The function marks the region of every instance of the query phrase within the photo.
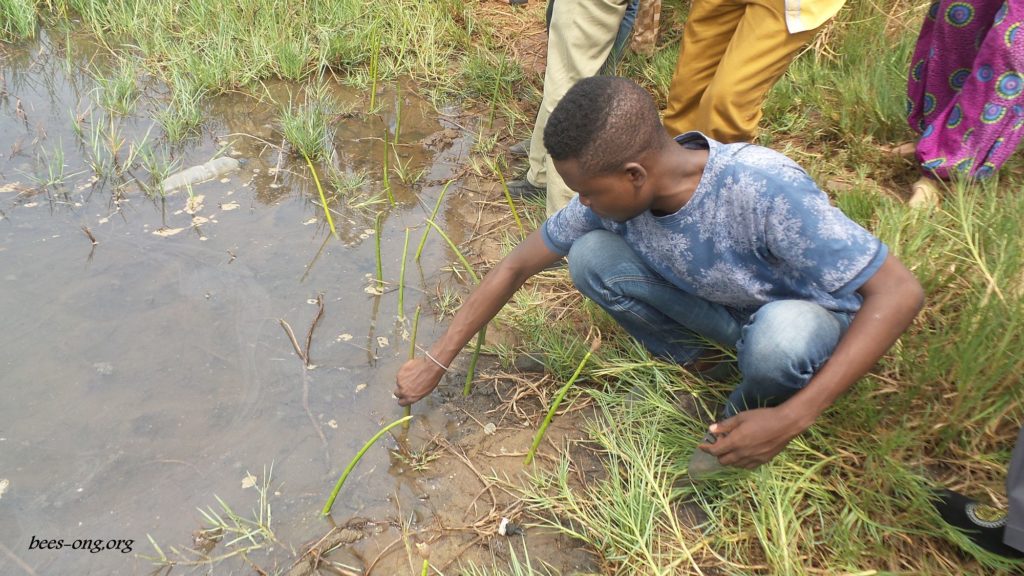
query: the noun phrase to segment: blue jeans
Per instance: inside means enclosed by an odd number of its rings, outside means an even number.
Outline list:
[[[779,405],[804,387],[830,356],[852,320],[852,314],[831,311],[811,302],[800,300],[782,300],[769,303],[750,313],[709,302],[680,289],[649,268],[617,234],[598,229],[587,234],[573,244],[568,256],[570,276],[577,289],[604,309],[630,334],[658,358],[686,365],[718,347],[735,350],[741,381],[729,397],[724,413],[725,418],[747,408]]]

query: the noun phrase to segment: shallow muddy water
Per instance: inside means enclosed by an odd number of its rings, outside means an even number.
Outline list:
[[[157,555],[147,535],[165,551],[193,546],[193,532],[206,524],[197,507],[222,512],[217,496],[246,518],[259,506],[257,488],[273,466],[269,495],[277,544],[252,552],[252,558],[286,566],[292,550],[330,528],[317,514],[348,459],[380,426],[402,416],[391,395],[394,374],[409,352],[396,292],[405,228],[412,228],[404,299],[406,315],[423,306],[418,339],[428,344],[438,333],[431,301],[439,285],[452,284],[442,240],[432,234],[420,265],[411,261],[428,215],[445,182],[454,178],[472,139],[418,98],[390,87],[378,97],[384,103],[378,113],[367,114],[367,93],[338,85],[332,93],[354,111],[336,119],[335,162],[345,172],[369,176],[350,196],[365,199],[380,192],[384,126],[394,139],[396,98],[403,98],[398,156],[423,177],[409,187],[390,177],[398,205],[347,206],[344,200],[331,203],[340,239],[331,238],[307,166],[279,152],[282,139],[276,106],[298,87],[272,84],[259,98],[236,92],[206,100],[202,135],[171,145],[150,115],[167,101],[164,87],[146,84],[133,117],[110,115],[97,104],[97,82],[82,70],[103,60],[85,46],[44,39],[0,52],[0,295],[0,483],[0,574],[137,574],[153,569],[139,554]],[[204,163],[222,152],[242,163],[239,171],[161,197],[143,191],[149,175],[138,160],[121,174],[98,180],[91,166],[103,149],[125,166],[142,141],[183,168]],[[380,446],[366,455],[333,507],[336,518],[394,516],[394,500],[409,497],[398,463]],[[449,425],[430,398],[416,406],[412,434],[425,438]],[[366,292],[376,268],[374,218],[382,210],[383,274],[389,288],[382,296]],[[310,368],[305,370],[281,324],[286,321],[303,347],[322,295],[323,312],[311,339]],[[133,540],[132,552],[68,550],[75,539]],[[458,207],[459,181],[454,182],[438,222]],[[65,540],[62,550],[29,549],[35,540]],[[428,147],[416,143],[440,132],[442,144]],[[252,573],[239,562],[219,573]]]

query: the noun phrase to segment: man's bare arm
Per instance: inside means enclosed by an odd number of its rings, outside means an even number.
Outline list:
[[[547,248],[539,232],[534,231],[490,271],[462,305],[445,332],[429,349],[430,356],[445,366],[449,365],[471,338],[488,323],[530,277],[557,261],[560,256]],[[410,405],[430,393],[437,385],[444,373],[443,369],[429,358],[417,357],[405,363],[399,370],[395,394],[402,406]]]

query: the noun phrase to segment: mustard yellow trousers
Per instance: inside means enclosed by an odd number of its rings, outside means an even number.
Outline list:
[[[692,130],[698,130],[724,143],[750,141],[756,136],[757,127],[762,115],[761,107],[769,90],[782,75],[801,48],[813,38],[818,29],[790,34],[785,23],[784,0],[692,0],[691,9],[685,25],[678,61],[671,84],[663,120],[666,130],[673,136]]]

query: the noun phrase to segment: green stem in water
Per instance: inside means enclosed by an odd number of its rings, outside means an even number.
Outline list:
[[[467,272],[471,277],[475,283],[479,283],[479,278],[470,265],[464,256],[454,243],[442,229],[432,220],[428,220],[428,223],[439,233],[463,264]]]
[[[409,229],[406,227],[405,232],[403,248],[403,257],[400,269],[400,274],[398,292],[398,300],[399,316],[404,323],[405,316],[404,311],[404,289],[407,254],[409,239]]]
[[[443,199],[447,191],[453,180],[449,180],[442,189],[438,197],[429,219],[432,222],[435,218]],[[415,257],[415,261],[419,262],[430,229],[429,227],[425,229],[420,241]]]
[[[421,307],[417,306],[414,316],[409,354],[409,360],[415,358],[417,334],[418,334],[418,325],[421,312]],[[404,407],[404,416],[409,417],[411,414],[411,405]]]
[[[552,404],[536,434],[525,459],[525,465],[529,465],[532,461],[543,436],[560,404],[570,388],[575,382],[587,362],[593,353],[593,349],[588,351],[569,380],[558,392],[552,403]]]
[[[421,576],[428,576],[429,568],[429,561],[426,559],[424,559],[423,562]]]
[[[373,436],[359,451],[356,455],[349,463],[336,484],[321,512],[321,516],[327,516],[330,512],[336,498],[343,484],[356,465],[368,449],[387,432],[393,428],[406,422],[412,418],[412,416],[406,416],[393,422],[382,429]]]
[[[378,283],[378,286],[383,286],[382,261],[381,250],[382,220],[383,212],[379,212],[376,217],[375,222],[376,252],[376,279]]]
[[[303,155],[311,171],[315,184],[317,188],[323,209],[331,231],[333,236],[336,238],[338,237],[327,203],[324,191],[315,169],[309,157],[303,151]]]
[[[462,396],[467,396],[470,394],[472,385],[475,375],[475,370],[479,355],[485,340],[487,328],[486,324],[478,333],[476,345],[469,364]]]
[[[396,204],[390,184],[389,171],[389,146],[388,137],[389,135],[387,127],[385,125],[384,138],[383,176],[382,174],[383,183],[390,205],[393,206]]]

